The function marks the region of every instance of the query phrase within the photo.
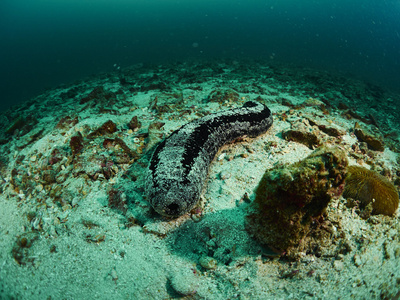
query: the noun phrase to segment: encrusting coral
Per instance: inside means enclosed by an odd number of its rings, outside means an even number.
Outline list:
[[[256,190],[256,198],[247,217],[247,229],[259,242],[291,257],[295,257],[297,252],[308,250],[312,243],[307,239],[311,237],[312,224],[319,224],[324,222],[323,214],[332,197],[341,195],[344,187],[345,174],[348,163],[345,151],[338,147],[330,147],[322,146],[314,151],[303,160],[291,165],[283,165],[266,171]]]
[[[375,172],[359,166],[349,166],[345,181],[345,188],[343,196],[346,198],[352,198],[360,201],[360,206],[364,207],[371,203],[372,205],[372,213],[376,214],[393,215],[398,208],[399,200],[398,192],[393,184],[385,177]]]

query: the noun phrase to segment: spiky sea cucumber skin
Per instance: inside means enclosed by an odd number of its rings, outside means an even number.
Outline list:
[[[198,203],[207,175],[210,164],[221,146],[243,136],[255,137],[265,132],[271,127],[273,120],[271,112],[267,106],[255,101],[248,101],[242,107],[211,114],[188,123],[175,131],[157,146],[151,158],[146,179],[146,192],[148,201],[159,214],[171,217],[181,216],[189,211]]]

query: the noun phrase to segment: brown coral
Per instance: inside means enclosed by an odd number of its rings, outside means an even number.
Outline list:
[[[346,182],[344,193],[344,197],[353,198],[360,201],[361,207],[365,207],[370,203],[372,203],[372,213],[376,214],[393,215],[398,207],[399,201],[399,195],[394,185],[385,177],[375,172],[359,166],[348,166],[348,171],[345,182]]]

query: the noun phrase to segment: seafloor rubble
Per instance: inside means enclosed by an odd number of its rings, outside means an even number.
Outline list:
[[[398,188],[400,175],[398,105],[400,96],[365,82],[315,70],[268,64],[261,61],[217,61],[206,63],[193,62],[153,66],[138,65],[55,88],[0,115],[0,184],[3,213],[0,230],[4,238],[1,243],[0,296],[15,298],[59,298],[61,292],[72,297],[92,297],[99,295],[114,297],[219,299],[238,298],[266,299],[289,298],[376,298],[389,299],[399,295],[400,283],[400,227],[398,213],[391,216],[375,214],[356,199],[342,197],[342,182],[337,183],[334,197],[325,203],[318,215],[289,246],[303,243],[309,235],[308,228],[317,228],[329,242],[313,248],[307,247],[287,252],[273,241],[280,240],[273,236],[264,244],[252,239],[245,227],[246,216],[256,196],[255,191],[266,170],[287,164],[292,166],[322,145],[334,146],[347,156],[349,164],[366,167],[384,176]],[[153,211],[144,197],[144,172],[154,146],[164,137],[183,124],[212,112],[241,105],[248,100],[257,100],[270,107],[274,115],[274,126],[268,133],[255,139],[245,138],[221,149],[211,168],[201,204],[188,215],[172,220],[162,218]],[[14,223],[6,222],[7,208],[15,210]],[[73,277],[86,279],[73,284]]]

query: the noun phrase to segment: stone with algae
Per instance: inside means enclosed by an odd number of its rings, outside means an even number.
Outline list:
[[[318,148],[302,161],[289,165],[282,165],[266,171],[257,187],[255,200],[252,204],[246,220],[246,227],[250,234],[262,244],[281,253],[292,255],[298,251],[305,251],[307,239],[313,229],[312,224],[320,222],[328,204],[332,198],[340,196],[343,190],[348,161],[345,151],[336,146],[332,147],[323,146]]]

